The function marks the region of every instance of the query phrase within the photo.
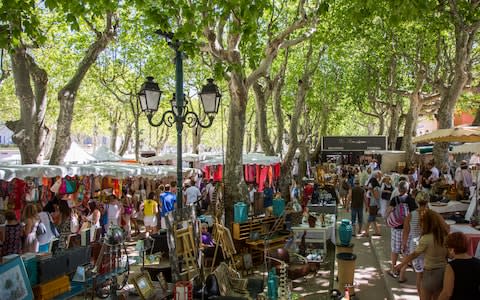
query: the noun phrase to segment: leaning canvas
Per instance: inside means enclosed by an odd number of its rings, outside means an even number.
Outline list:
[[[0,299],[5,300],[33,300],[33,294],[24,264],[22,259],[18,256],[10,260],[5,263],[0,265]]]

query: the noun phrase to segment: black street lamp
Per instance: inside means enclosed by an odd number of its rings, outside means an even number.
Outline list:
[[[214,84],[213,79],[207,79],[207,84],[203,86],[199,94],[203,109],[208,117],[208,122],[203,123],[198,114],[188,109],[187,103],[183,91],[183,54],[178,47],[178,43],[169,42],[170,46],[175,50],[176,55],[175,59],[176,71],[176,91],[170,101],[171,109],[164,112],[159,122],[155,123],[152,118],[158,110],[162,93],[158,85],[151,76],[147,77],[147,81],[143,83],[138,94],[138,98],[141,109],[146,115],[150,125],[156,127],[163,125],[171,127],[175,124],[177,131],[177,180],[178,184],[177,193],[177,207],[181,210],[183,200],[182,185],[183,187],[182,159],[182,132],[184,123],[191,128],[198,126],[206,129],[212,125],[214,118],[218,111],[221,97],[218,87]]]

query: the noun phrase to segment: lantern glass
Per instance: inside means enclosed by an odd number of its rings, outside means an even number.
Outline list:
[[[207,79],[207,84],[203,86],[201,91],[199,94],[202,105],[206,114],[217,114],[218,112],[220,102],[221,98],[221,94],[219,93],[218,86],[213,83],[213,79]]]

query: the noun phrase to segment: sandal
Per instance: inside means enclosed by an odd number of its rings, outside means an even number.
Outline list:
[[[398,283],[404,283],[408,280],[405,278],[403,279],[398,279]]]
[[[397,273],[395,273],[390,270],[386,272],[388,273],[387,274],[396,279],[398,278],[399,274]]]

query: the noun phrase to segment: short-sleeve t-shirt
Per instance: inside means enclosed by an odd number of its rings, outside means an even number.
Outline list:
[[[185,191],[186,199],[186,203],[187,205],[195,203],[202,195],[199,189],[195,186],[189,186]]]
[[[156,201],[151,199],[146,199],[144,203],[144,215],[147,216],[151,216],[155,215],[155,207],[158,205]]]
[[[429,233],[431,234],[426,234],[421,236],[419,243],[416,249],[415,248],[415,253],[424,254],[424,265],[425,269],[432,269],[441,268],[445,266],[447,262],[446,258],[447,254],[447,249],[443,245],[439,245],[435,243],[433,234]]]

